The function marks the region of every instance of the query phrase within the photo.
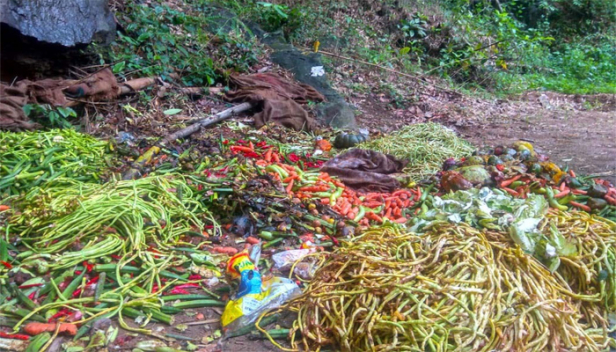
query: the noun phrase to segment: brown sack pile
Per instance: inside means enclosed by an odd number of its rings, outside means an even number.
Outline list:
[[[370,150],[356,149],[355,148],[328,161],[324,164],[321,170],[332,176],[336,176],[346,185],[356,190],[364,192],[383,192],[387,193],[392,192],[400,187],[399,181],[387,175],[401,172],[408,162],[397,159],[393,156]]]
[[[105,69],[81,80],[46,79],[37,81],[22,80],[11,86],[0,84],[0,129],[13,131],[30,130],[41,127],[37,124],[29,121],[22,109],[25,104],[49,104],[53,106],[70,106],[72,102],[67,97],[94,101],[107,100],[117,97],[119,93],[119,88],[115,77],[110,69]]]
[[[249,102],[257,106],[259,112],[254,115],[255,126],[259,128],[269,123],[276,123],[297,130],[313,130],[316,126],[316,122],[300,104],[306,104],[309,100],[320,102],[326,99],[311,86],[291,82],[275,74],[267,73],[258,74],[231,76],[230,81],[236,90],[226,94],[226,99],[231,102]]]

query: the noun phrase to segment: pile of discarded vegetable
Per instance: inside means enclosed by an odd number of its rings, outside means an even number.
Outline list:
[[[7,223],[7,236],[0,239],[0,278],[8,284],[0,287],[0,325],[18,329],[25,323],[25,332],[35,332],[27,328],[32,322],[51,323],[51,332],[55,331],[56,322],[65,320],[69,335],[83,336],[97,320],[110,318],[117,315],[122,328],[148,334],[154,334],[148,329],[131,327],[124,321],[124,317],[141,318],[141,326],[145,327],[150,320],[172,324],[174,314],[186,308],[224,305],[219,296],[207,289],[206,280],[221,276],[216,265],[222,260],[201,249],[210,243],[202,233],[209,228],[212,233],[220,232],[220,227],[200,201],[202,195],[193,192],[192,186],[209,185],[204,182],[177,175],[149,177],[132,181],[113,181],[102,185],[66,179],[49,182],[43,187],[33,189],[23,196],[13,199],[12,204],[18,211],[10,211]],[[186,295],[197,291],[201,294]]]
[[[407,126],[389,135],[359,144],[359,148],[372,150],[395,156],[409,161],[403,172],[412,177],[415,181],[419,181],[434,174],[439,171],[444,160],[448,158],[458,159],[469,156],[474,150],[472,145],[460,137],[453,131],[437,123],[421,123]]]
[[[272,176],[275,181],[281,182],[288,195],[301,201],[315,201],[322,205],[327,205],[338,214],[347,219],[365,226],[369,225],[370,220],[381,224],[384,219],[399,223],[405,223],[411,215],[411,209],[422,196],[421,188],[409,189],[400,189],[389,193],[381,192],[358,192],[347,186],[342,182],[324,172],[313,170],[315,166],[321,166],[318,162],[309,162],[294,153],[285,155],[277,151],[275,147],[260,142],[255,145],[251,142],[238,146],[231,146],[230,150],[234,153],[240,153],[246,157],[257,159],[254,163],[260,173],[265,172]],[[316,209],[316,203],[309,208]],[[341,223],[339,227],[345,227]],[[330,151],[328,147],[325,152]]]
[[[445,192],[469,189],[475,186],[480,185],[500,188],[516,198],[526,198],[532,193],[545,195],[552,207],[562,210],[573,208],[580,209],[616,221],[616,188],[607,181],[591,177],[577,177],[573,170],[562,169],[553,163],[548,161],[548,157],[537,153],[529,142],[515,142],[511,148],[501,146],[476,151],[472,156],[458,160],[451,158],[445,161],[440,177],[440,189]]]
[[[109,143],[97,140],[90,136],[82,134],[70,129],[52,130],[45,132],[24,132],[20,133],[6,132],[0,132],[0,153],[2,157],[2,163],[0,163],[0,196],[16,195],[27,189],[64,177],[68,177],[79,181],[96,182],[102,179],[102,174],[109,166],[104,154],[109,150]]]
[[[148,329],[149,321],[173,324],[173,315],[187,308],[225,305],[221,292],[229,292],[229,285],[219,285],[220,270],[226,265],[230,286],[239,288],[226,304],[222,325],[227,337],[248,332],[260,313],[299,293],[298,283],[270,274],[288,273],[308,285],[303,297],[287,306],[300,314],[294,329],[284,336],[294,337],[301,331],[303,347],[310,351],[334,343],[346,350],[394,348],[405,344],[420,349],[542,349],[548,344],[574,350],[582,345],[599,350],[608,347],[609,313],[616,311],[616,225],[601,217],[612,217],[614,187],[605,181],[581,177],[550,163],[527,143],[471,153],[468,144],[437,124],[408,126],[395,137],[415,144],[392,143],[388,137],[361,144],[365,137],[350,142],[407,158],[407,163],[379,153],[356,149],[338,154],[326,140],[294,135],[297,145],[289,145],[253,135],[236,141],[219,137],[190,146],[138,148],[144,155],[117,151],[139,171],[128,175],[136,180],[119,180],[110,173],[104,154],[108,144],[71,132],[55,131],[10,150],[5,193],[10,196],[0,210],[0,218],[7,220],[0,246],[0,291],[0,325],[32,334],[32,322],[53,324],[38,327],[39,338],[26,340],[34,349],[53,341],[52,335],[76,333],[75,348],[97,345],[102,337],[79,337],[115,316],[122,328],[165,338],[184,338],[170,333],[161,335]],[[380,161],[396,164],[385,172],[379,191],[366,191],[343,172],[334,177],[335,168],[360,165],[377,154]],[[260,307],[255,314],[243,309],[242,294]],[[105,184],[81,171],[105,173]],[[74,148],[63,141],[78,138]],[[56,177],[58,167],[71,169]],[[418,183],[407,181],[408,177],[425,179]],[[318,250],[333,248],[331,256]],[[243,277],[239,269],[252,271]],[[29,182],[14,182],[12,176]],[[37,143],[51,148],[37,149]]]
[[[323,348],[339,348],[344,351],[413,349],[422,350],[517,350],[540,351],[550,348],[567,349],[605,350],[616,342],[607,336],[609,324],[606,307],[610,293],[597,289],[605,285],[596,278],[588,278],[584,270],[596,274],[596,264],[584,259],[587,249],[582,249],[567,262],[572,265],[564,270],[565,278],[552,274],[539,262],[516,247],[507,234],[491,231],[481,232],[467,225],[454,226],[447,225],[435,227],[421,236],[402,233],[394,227],[383,227],[371,229],[328,254],[303,295],[281,308],[297,312],[298,316],[290,332],[292,349],[280,348],[286,350],[319,350]],[[608,226],[592,224],[606,232]],[[301,332],[301,340],[295,339],[295,332]],[[607,237],[614,237],[616,233],[611,229]],[[585,238],[576,239],[578,245],[584,243]],[[566,281],[578,283],[572,289]],[[576,215],[564,214],[560,218],[572,217]],[[566,235],[578,236],[574,230]]]

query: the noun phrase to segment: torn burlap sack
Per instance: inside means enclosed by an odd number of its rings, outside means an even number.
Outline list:
[[[311,86],[291,82],[275,74],[269,73],[261,73],[257,74],[231,76],[230,81],[235,90],[226,94],[226,99],[231,102],[249,102],[255,105],[259,112],[254,115],[255,125],[258,129],[267,123],[276,123],[297,130],[313,130],[316,126],[316,122],[300,104],[305,104],[309,101],[325,101],[324,97]]]
[[[408,162],[397,159],[393,156],[369,150],[357,149],[353,149],[332,159],[327,162],[322,166],[321,170],[339,178],[344,184],[356,190],[366,192],[391,192],[400,187],[399,181],[387,175],[401,172]]]
[[[19,81],[12,86],[2,84],[0,91],[0,129],[16,131],[39,128],[41,126],[28,120],[22,109],[25,104],[48,104],[54,106],[70,106],[76,104],[66,96],[93,101],[109,100],[118,96],[119,88],[115,77],[110,69],[106,68],[80,80],[46,79],[37,81],[23,80]]]
[[[117,97],[120,92],[116,78],[109,67],[98,72],[79,81],[74,82],[64,90],[64,93],[75,98],[85,98],[91,101],[102,101],[111,100]]]
[[[25,87],[11,87],[4,84],[0,84],[0,129],[3,130],[16,131],[33,130],[41,127],[39,124],[31,122],[26,115],[23,109],[28,100]]]

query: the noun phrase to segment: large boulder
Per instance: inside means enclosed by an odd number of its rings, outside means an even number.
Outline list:
[[[80,44],[87,44],[95,41],[109,44],[114,38],[116,26],[114,18],[108,6],[108,0],[0,0],[0,22],[17,30],[23,35],[33,37],[42,42],[55,43],[70,47]]]

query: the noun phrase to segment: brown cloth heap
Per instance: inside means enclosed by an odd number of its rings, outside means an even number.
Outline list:
[[[11,87],[0,83],[0,129],[4,129],[12,131],[20,131],[37,129],[41,127],[39,124],[29,121],[22,108],[28,101],[25,87]]]
[[[237,90],[226,93],[226,99],[231,102],[249,102],[255,105],[261,111],[254,115],[255,127],[259,128],[269,123],[275,123],[297,130],[313,130],[316,126],[316,122],[300,104],[305,104],[310,100],[319,102],[325,100],[324,96],[308,85],[291,82],[275,74],[269,73],[260,73],[248,75],[230,76],[230,82]]]
[[[22,80],[11,86],[0,84],[0,128],[13,131],[30,130],[41,127],[37,124],[29,121],[22,109],[25,104],[49,104],[53,106],[70,106],[72,102],[68,100],[65,94],[78,98],[94,101],[107,100],[117,97],[119,93],[119,89],[116,79],[111,70],[107,68],[81,80],[45,79],[37,81]]]
[[[332,176],[336,176],[346,185],[356,190],[366,192],[391,192],[400,187],[399,181],[387,175],[401,172],[408,162],[397,159],[393,156],[369,150],[357,149],[352,149],[326,162],[320,170],[326,172]]]

